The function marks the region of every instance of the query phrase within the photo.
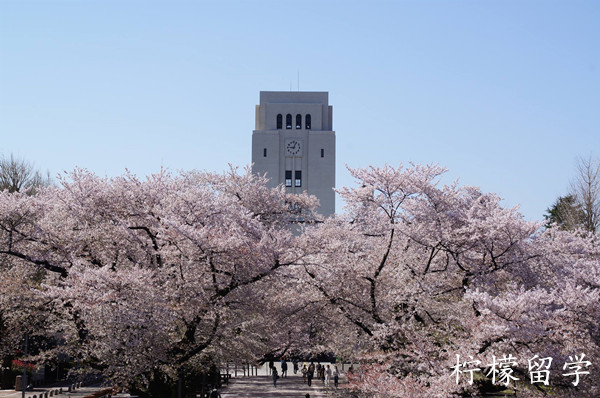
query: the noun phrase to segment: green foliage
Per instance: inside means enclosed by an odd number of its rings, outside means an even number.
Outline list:
[[[567,195],[558,198],[551,207],[546,210],[548,212],[544,216],[547,222],[545,227],[549,228],[554,225],[563,230],[574,230],[582,226],[584,221],[585,215],[581,206],[573,195]]]

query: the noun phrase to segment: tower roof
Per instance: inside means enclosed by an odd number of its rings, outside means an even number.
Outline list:
[[[288,91],[260,91],[260,104],[269,103],[319,103],[324,105],[328,105],[328,92]]]

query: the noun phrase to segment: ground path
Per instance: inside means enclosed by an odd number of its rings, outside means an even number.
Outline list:
[[[315,378],[310,387],[304,382],[299,372],[296,376],[290,371],[287,377],[280,377],[277,382],[277,387],[273,387],[273,380],[266,364],[253,371],[254,376],[244,376],[239,369],[236,373],[231,368],[228,372],[232,374],[230,381],[219,390],[222,398],[244,397],[263,398],[279,397],[294,398],[305,398],[306,393],[310,394],[310,398],[325,397],[332,398],[338,396],[339,390],[333,386],[333,379],[330,386],[326,387],[322,381]],[[99,385],[83,387],[68,393],[65,386],[62,394],[54,394],[52,398],[79,398],[105,388]],[[25,398],[42,397],[43,393],[52,390],[49,387],[26,391]],[[21,393],[13,390],[0,390],[0,398],[22,398]],[[345,379],[343,372],[340,381],[340,387],[344,387]],[[275,366],[281,376],[280,364],[278,361]],[[125,397],[129,395],[113,395],[113,397]]]
[[[331,387],[328,388],[319,380],[314,379],[311,387],[304,383],[301,376],[292,374],[287,377],[280,377],[277,382],[277,387],[273,387],[273,381],[271,376],[255,376],[231,379],[230,383],[224,388],[219,390],[222,398],[239,397],[267,397],[291,397],[305,398],[305,394],[309,393],[311,398],[320,397],[334,397],[336,390],[333,386],[333,381],[331,381]]]
[[[53,398],[80,398],[103,389],[104,387],[97,385],[96,386],[80,387],[74,391],[68,392],[66,387],[63,387],[63,394],[53,394]],[[45,392],[55,391],[58,388],[51,388],[38,388],[31,390],[27,390],[25,396],[27,398],[31,398],[35,396],[36,398],[43,397]],[[22,391],[6,390],[0,390],[0,398],[22,398]],[[116,398],[119,397],[123,397],[127,395],[112,395]]]
[[[304,398],[308,392],[311,398],[322,397],[335,397],[335,387],[326,388],[320,380],[314,380],[311,387],[307,386],[303,381],[301,376],[292,374],[287,377],[278,379],[277,384],[277,388],[273,386],[272,376],[257,376],[232,378],[228,385],[219,390],[222,398],[242,397],[265,398],[275,397]],[[65,392],[62,394],[54,395],[53,398],[79,398],[103,388],[98,386],[93,387],[84,387],[72,392]],[[21,392],[4,390],[0,390],[0,398],[22,398]],[[35,396],[40,398],[40,393],[47,391],[47,389],[38,389],[26,392],[26,398]]]

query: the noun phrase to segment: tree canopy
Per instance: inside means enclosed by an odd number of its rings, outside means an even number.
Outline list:
[[[31,163],[21,159],[16,158],[11,154],[10,158],[0,157],[0,191],[7,190],[10,192],[21,192],[34,193],[38,189],[51,184],[51,180],[49,176],[43,176],[41,172],[35,169]]]
[[[577,162],[576,174],[570,184],[569,193],[565,196],[559,197],[552,206],[548,209],[545,217],[548,221],[547,228],[556,225],[562,229],[572,230],[581,229],[592,233],[596,233],[600,231],[600,160],[589,158],[579,158]]]
[[[347,205],[343,214],[322,221],[315,212],[317,201],[313,196],[287,194],[284,187],[268,189],[264,178],[234,169],[222,174],[191,172],[172,175],[164,170],[143,180],[128,174],[115,178],[100,178],[84,170],[76,170],[31,197],[20,192],[0,192],[0,266],[2,270],[0,313],[3,355],[11,355],[18,337],[9,325],[51,336],[57,342],[33,359],[40,362],[65,353],[123,386],[138,388],[153,397],[151,382],[158,377],[175,380],[188,369],[202,369],[225,360],[257,361],[269,354],[331,352],[363,364],[350,380],[356,396],[398,397],[475,396],[508,387],[531,397],[547,393],[540,384],[529,383],[528,359],[553,357],[549,382],[557,395],[585,397],[599,396],[599,376],[591,371],[575,387],[561,366],[574,356],[599,357],[600,278],[598,241],[592,236],[552,228],[544,230],[541,223],[526,222],[516,209],[503,209],[499,197],[474,188],[439,183],[446,169],[432,164],[350,170],[358,185],[338,190]],[[509,354],[517,359],[507,387],[496,380],[486,364]],[[479,376],[471,383],[463,365],[470,358],[481,361]]]

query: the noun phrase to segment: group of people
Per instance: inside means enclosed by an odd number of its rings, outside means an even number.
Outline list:
[[[339,378],[339,371],[336,365],[332,370],[330,365],[322,365],[319,363],[315,366],[312,361],[308,367],[304,364],[301,370],[302,375],[305,382],[310,386],[312,385],[312,381],[316,373],[317,377],[323,382],[325,386],[329,386],[332,378],[334,382],[334,386],[338,388]]]
[[[338,388],[339,378],[339,371],[336,364],[332,370],[329,364],[323,366],[319,363],[315,366],[314,362],[311,362],[309,366],[304,363],[301,371],[304,382],[309,386],[312,386],[312,381],[316,374],[319,379],[323,382],[325,386],[330,386],[331,379],[333,379],[335,388]],[[274,388],[277,386],[277,381],[280,377],[273,361],[269,361],[269,367],[272,375]],[[288,364],[285,359],[281,359],[281,377],[287,377]],[[298,371],[298,362],[294,360],[293,363],[293,369],[295,375]]]

